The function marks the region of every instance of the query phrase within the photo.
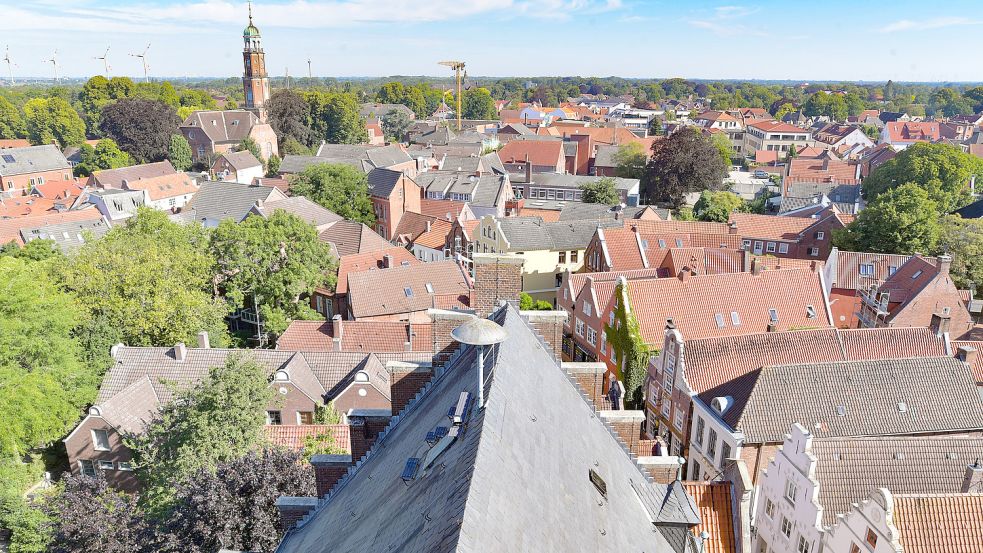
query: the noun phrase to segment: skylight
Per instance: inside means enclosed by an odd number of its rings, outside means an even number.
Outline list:
[[[428,282],[425,286],[428,293],[430,294],[434,294],[434,289],[432,285],[432,283]]]
[[[778,321],[778,314],[776,309],[772,308],[770,309],[769,310],[769,317],[771,322],[773,323],[777,323]]]
[[[406,297],[413,297],[413,292],[411,287],[404,287],[404,293]]]
[[[813,305],[808,305],[806,306],[807,312],[807,317],[811,319],[817,317],[817,314],[815,309]]]
[[[723,328],[727,325],[725,325],[725,321],[723,315],[719,313],[718,313],[714,315],[715,321],[718,328]]]
[[[918,270],[913,274],[911,278],[914,279],[915,279],[921,275],[922,274],[922,270]]]
[[[732,311],[731,313],[731,317],[732,323],[734,326],[738,326],[741,324],[739,315],[736,311]]]
[[[3,160],[8,163],[14,163],[15,159],[13,155],[5,154],[1,156]]]

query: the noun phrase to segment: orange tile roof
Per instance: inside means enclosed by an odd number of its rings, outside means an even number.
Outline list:
[[[23,148],[30,147],[31,145],[30,141],[26,139],[0,139],[0,149],[15,148]]]
[[[460,216],[468,205],[464,202],[449,200],[440,200],[425,198],[420,200],[421,210],[421,214],[447,220],[452,220]]]
[[[791,161],[785,181],[786,188],[791,184],[799,182],[819,183],[859,184],[857,177],[857,165],[837,160],[825,158],[796,158]]]
[[[378,353],[396,353],[406,351],[406,341],[411,343],[411,351],[424,352],[432,351],[432,326],[428,324],[411,324],[409,330],[405,322],[373,321],[341,321],[341,352]],[[290,351],[334,351],[334,325],[332,321],[310,321],[296,320],[291,322],[287,329],[278,339],[276,348]]]
[[[778,331],[799,328],[822,328],[831,326],[828,310],[818,272],[796,269],[762,271],[759,275],[744,272],[656,279],[627,282],[630,305],[638,320],[641,334],[646,343],[662,346],[666,319],[672,318],[685,339],[738,335],[765,332],[771,322],[769,310],[775,308],[778,320],[776,326]],[[595,283],[595,289],[600,303],[607,304],[616,286],[615,282]],[[715,318],[718,313],[723,316],[724,327],[719,327]],[[733,325],[732,312],[738,313],[739,325]],[[816,316],[810,318],[807,306],[812,306]]]
[[[560,210],[539,209],[523,207],[519,213],[519,217],[540,217],[546,222],[558,222],[561,214]]]
[[[42,184],[32,187],[40,196],[45,198],[66,200],[72,198],[78,197],[84,189],[84,186],[73,180],[67,181],[47,181]]]
[[[736,223],[738,233],[746,238],[756,238],[795,241],[799,239],[801,233],[816,223],[817,219],[798,217],[786,217],[735,212],[731,214],[731,221]]]
[[[939,123],[933,121],[927,122],[898,121],[885,123],[890,138],[890,142],[896,143],[933,142],[940,140],[941,136],[941,132]]]
[[[983,550],[983,494],[894,495],[894,522],[900,533],[899,541],[906,553],[978,553]]]
[[[754,154],[754,158],[757,163],[768,164],[777,162],[779,152],[771,150],[756,150]]]
[[[752,257],[752,263],[766,269],[770,270],[795,268],[812,270],[815,266],[816,270],[821,270],[826,261],[813,259],[784,258],[767,255],[756,255]]]
[[[563,142],[556,140],[511,140],[499,152],[499,156],[503,163],[513,164],[528,161],[533,165],[553,167],[563,167]]]
[[[353,318],[399,315],[421,311],[437,306],[450,305],[465,305],[469,301],[472,284],[470,278],[456,261],[446,260],[416,265],[402,266],[386,269],[348,274],[348,290],[349,304]]]
[[[337,281],[335,293],[344,295],[348,290],[348,275],[364,271],[383,269],[383,263],[385,256],[390,255],[394,266],[400,266],[404,263],[411,265],[423,263],[410,252],[403,247],[393,246],[388,248],[362,253],[344,255],[339,258]]]
[[[336,424],[338,425],[265,425],[265,432],[271,445],[282,447],[295,451],[302,451],[304,444],[304,439],[308,436],[317,436],[323,434],[330,434],[337,446],[349,451],[351,450],[350,434],[349,425]]]
[[[176,173],[140,179],[127,182],[125,188],[129,190],[146,190],[152,201],[156,201],[189,194],[192,194],[198,190],[198,186],[194,179],[183,173]]]
[[[761,130],[765,132],[778,132],[801,133],[807,133],[810,131],[788,124],[773,120],[767,120],[765,121],[758,121],[748,124],[748,127],[753,127]]]
[[[17,218],[48,213],[54,213],[54,203],[66,204],[65,200],[56,200],[53,198],[45,198],[34,196],[16,196],[0,199],[0,217],[7,218]]]
[[[442,249],[446,242],[446,238],[452,228],[452,223],[442,219],[436,219],[431,222],[430,230],[418,235],[413,242],[414,245],[418,244],[423,247],[434,249]]]
[[[709,535],[703,546],[702,553],[733,553],[737,552],[731,492],[732,485],[728,482],[701,482],[683,481],[682,485],[687,494],[692,498],[700,518],[700,524],[690,528],[693,535],[699,537],[702,532],[706,531]]]

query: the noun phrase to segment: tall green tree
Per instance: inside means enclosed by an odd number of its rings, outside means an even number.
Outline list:
[[[683,204],[685,194],[705,190],[719,190],[727,173],[727,167],[724,163],[717,148],[701,131],[688,127],[680,130],[663,140],[656,141],[652,147],[652,155],[641,178],[641,187],[646,198],[667,203],[676,210]]]
[[[24,138],[27,134],[27,130],[23,116],[14,104],[0,95],[0,138],[7,139]]]
[[[177,133],[180,121],[173,107],[160,101],[137,98],[126,98],[105,106],[102,110],[100,128],[102,133],[116,142],[122,150],[128,153],[141,163],[161,161],[166,158],[172,135]]]
[[[964,219],[956,215],[950,215],[943,218],[939,252],[946,252],[951,254],[953,258],[950,273],[956,286],[962,289],[968,289],[973,284],[977,290],[983,291],[983,219]]]
[[[907,183],[881,194],[866,207],[848,227],[834,232],[834,244],[843,250],[901,254],[927,253],[936,251],[942,232],[937,205],[923,188],[913,183]]]
[[[180,225],[169,220],[166,213],[143,207],[138,213],[124,224],[116,226],[101,239],[87,242],[71,260],[65,272],[65,281],[69,290],[86,299],[81,308],[111,341],[134,346],[170,346],[179,342],[193,343],[199,331],[208,331],[217,345],[228,343],[224,317],[228,311],[226,303],[213,297],[214,258],[208,253],[207,232],[197,225]]]
[[[711,141],[717,150],[725,166],[729,168],[732,160],[733,148],[729,137],[724,133],[715,133],[711,135]]]
[[[411,124],[409,117],[403,110],[393,109],[384,115],[380,120],[382,128],[387,139],[391,142],[403,142],[407,130]]]
[[[935,203],[940,215],[951,212],[971,202],[969,183],[973,176],[979,178],[983,177],[983,159],[963,152],[959,148],[946,144],[935,144],[919,143],[906,148],[895,157],[874,170],[863,182],[863,192],[866,199],[872,200],[893,189],[910,183],[924,189]]]
[[[609,205],[615,205],[620,203],[620,197],[615,186],[615,180],[609,177],[592,180],[579,184],[579,188],[582,192],[582,202],[589,203]]]
[[[96,136],[99,131],[99,123],[103,107],[113,101],[109,88],[110,82],[106,77],[98,75],[90,78],[83,86],[78,98],[79,112],[86,125],[87,133],[91,136]]]
[[[81,177],[91,175],[93,171],[120,168],[133,164],[128,153],[122,151],[111,139],[100,139],[94,147],[84,143],[80,148],[80,160],[73,170],[75,176]]]
[[[238,151],[249,151],[259,162],[266,162],[262,154],[259,146],[253,138],[248,137],[243,139],[238,146]]]
[[[315,141],[325,140],[329,143],[342,144],[357,144],[367,142],[368,136],[364,120],[360,115],[360,104],[354,93],[314,91],[305,93],[305,99],[310,107],[311,130]]]
[[[312,132],[310,126],[311,108],[301,94],[287,89],[281,89],[275,91],[267,102],[266,106],[270,123],[279,140],[282,150],[287,141],[292,140],[308,146],[312,139]]]
[[[626,178],[640,179],[644,171],[648,159],[644,148],[639,144],[635,142],[629,142],[618,147],[612,159],[616,166],[616,176]]]
[[[36,145],[56,143],[61,147],[80,145],[85,141],[85,124],[79,115],[69,103],[61,98],[35,98],[27,102],[24,106],[27,134],[31,143]]]
[[[383,84],[376,95],[376,101],[385,104],[402,104],[406,96],[406,89],[402,83],[395,81]]]
[[[292,319],[313,319],[318,316],[304,299],[318,286],[334,286],[335,259],[328,244],[319,240],[316,228],[300,218],[283,210],[275,210],[269,217],[251,216],[239,224],[230,219],[222,222],[211,236],[211,250],[217,262],[219,286],[234,305],[247,308],[256,302],[268,330],[275,334],[281,334]]]
[[[193,154],[190,145],[185,137],[181,134],[175,133],[170,136],[168,148],[167,158],[177,171],[188,171],[193,166]]]
[[[494,100],[487,89],[478,87],[466,90],[462,94],[462,117],[466,119],[484,120],[497,119],[497,113]]]
[[[293,194],[306,197],[339,215],[345,218],[372,226],[376,220],[369,192],[365,173],[349,165],[341,164],[314,164],[306,168],[291,181],[291,190]]]
[[[265,410],[275,396],[268,384],[268,372],[245,353],[230,354],[223,365],[210,368],[208,374],[201,382],[177,391],[175,400],[164,405],[159,413],[142,434],[128,437],[124,440],[134,453],[138,476],[145,486],[145,499],[153,511],[160,512],[173,503],[175,484],[183,481],[203,470],[213,471],[218,464],[237,459],[258,448],[265,442]]]
[[[745,203],[740,197],[731,191],[706,191],[702,192],[700,198],[694,206],[693,211],[694,216],[699,220],[704,221],[721,222],[725,223],[729,221],[731,212],[742,210]]]

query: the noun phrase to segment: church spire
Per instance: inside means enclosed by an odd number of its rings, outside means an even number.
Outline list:
[[[253,24],[252,12],[251,5],[251,0],[248,0],[248,11],[249,25],[252,26]]]

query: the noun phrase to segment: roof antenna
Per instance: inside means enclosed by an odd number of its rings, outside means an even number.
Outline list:
[[[459,343],[477,346],[476,365],[478,384],[477,388],[478,398],[478,409],[482,409],[484,402],[484,347],[502,343],[508,336],[504,329],[498,324],[488,319],[482,318],[475,318],[451,331],[451,336]]]

